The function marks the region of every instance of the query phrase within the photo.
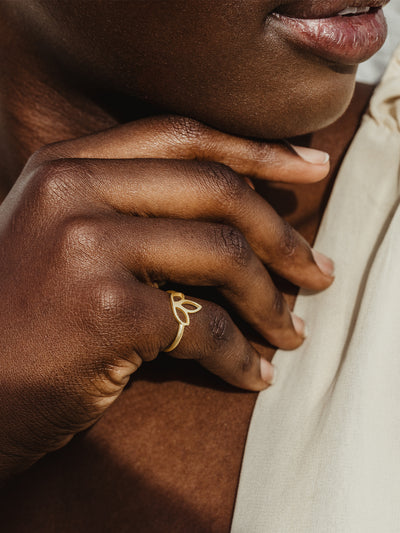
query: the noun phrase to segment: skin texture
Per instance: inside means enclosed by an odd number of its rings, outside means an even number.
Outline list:
[[[170,111],[195,118],[217,128],[239,134],[267,138],[289,137],[318,129],[341,115],[349,103],[354,87],[355,67],[343,67],[323,61],[291,45],[281,33],[270,13],[280,4],[279,0],[220,1],[208,0],[173,0],[167,2],[156,0],[82,2],[78,0],[59,2],[48,0],[12,1],[8,3],[14,23],[23,20],[32,45],[47,64],[51,62],[63,83],[71,76],[91,94],[101,89],[105,98],[114,93],[129,97],[124,112],[125,119],[132,109],[133,97]]]
[[[332,263],[313,254],[308,243],[275,213],[260,182],[315,183],[325,177],[330,167],[320,154],[302,151],[302,155],[320,159],[311,164],[280,143],[239,139],[231,134],[270,138],[299,134],[321,127],[343,113],[354,87],[354,68],[342,69],[289,46],[269,23],[268,15],[277,5],[272,2],[169,2],[74,2],[4,1],[0,7],[2,50],[1,104],[2,202],[0,214],[0,263],[2,384],[0,449],[3,479],[11,476],[49,452],[66,444],[75,434],[92,425],[120,395],[130,376],[143,362],[150,362],[173,341],[177,326],[170,311],[168,295],[154,286],[155,281],[201,287],[192,294],[203,306],[173,357],[196,360],[228,383],[250,390],[262,390],[271,381],[273,369],[269,363],[275,346],[290,349],[302,343],[303,322],[292,318],[279,281],[274,284],[271,276],[320,291],[332,283]],[[306,198],[316,231],[326,184]],[[117,125],[161,110],[186,115],[189,119],[175,116]],[[275,206],[295,224],[304,213],[300,208],[284,213],[287,201]],[[155,390],[144,389],[147,408],[156,405]],[[246,184],[249,177],[256,179],[261,195]],[[147,412],[140,402],[133,405],[139,417]],[[198,119],[227,133],[217,132],[193,119]],[[140,434],[147,417],[135,425]],[[220,291],[205,292],[202,286],[210,286]],[[236,454],[244,441],[242,432]]]
[[[21,413],[19,422],[2,435],[3,476],[20,465],[16,457],[25,456],[21,466],[66,443],[75,433],[91,425],[118,396],[142,361],[150,361],[171,344],[176,334],[176,322],[171,312],[168,293],[157,288],[159,282],[218,288],[240,317],[268,343],[288,350],[298,347],[304,338],[304,323],[292,316],[280,292],[276,289],[265,266],[296,284],[319,291],[332,283],[332,276],[321,271],[309,246],[237,173],[225,165],[193,161],[201,150],[202,158],[222,161],[244,174],[271,180],[285,177],[290,169],[291,180],[303,181],[307,175],[325,176],[327,164],[311,165],[281,146],[237,139],[217,132],[188,119],[168,117],[135,122],[94,135],[45,147],[33,155],[1,207],[2,273],[2,347],[3,381],[7,399],[3,406],[3,428],[13,408]],[[246,340],[223,309],[201,299],[202,309],[172,356],[200,360],[205,367],[232,384],[250,390],[262,390],[273,381],[273,368]],[[30,250],[29,261],[20,261],[25,248]],[[21,376],[12,377],[16,363],[23,371]],[[42,391],[30,383],[51,383]],[[33,419],[30,405],[38,406]],[[177,153],[184,161],[173,160]],[[260,234],[259,226],[267,230]]]
[[[164,357],[139,369],[132,384],[98,423],[59,452],[49,455],[7,486],[1,493],[0,511],[4,529],[11,533],[27,533],[34,529],[46,533],[54,532],[54,523],[60,533],[71,533],[78,530],[87,533],[115,530],[149,533],[163,531],[174,532],[229,533],[242,456],[248,427],[256,396],[228,386],[190,361],[184,362]],[[373,88],[359,86],[351,108],[338,123],[315,135],[310,140],[313,146],[330,151],[332,155],[332,168],[328,178],[307,187],[307,197],[301,194],[304,188],[278,185],[273,206],[284,211],[307,239],[312,242],[320,215],[310,211],[311,199],[318,198],[322,210],[343,155],[358,125],[359,119]],[[299,207],[288,215],[294,194]]]

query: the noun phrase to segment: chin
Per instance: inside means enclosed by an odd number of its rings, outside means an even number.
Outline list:
[[[247,98],[241,101],[227,99],[219,108],[200,112],[196,109],[188,113],[193,117],[221,131],[240,136],[251,137],[268,140],[294,137],[314,132],[334,123],[347,109],[351,101],[355,87],[355,72],[350,75],[339,75],[327,78],[323,83],[319,79],[316,83],[305,82],[290,90],[286,90],[284,95],[276,96],[277,92],[255,99]]]

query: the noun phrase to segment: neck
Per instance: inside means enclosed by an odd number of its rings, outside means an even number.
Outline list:
[[[17,178],[29,156],[40,147],[46,144],[92,133],[117,124],[116,119],[97,102],[65,80],[61,80],[52,75],[51,67],[41,63],[37,55],[31,54],[27,43],[13,33],[3,20],[0,24],[1,45],[0,59],[2,66],[0,77],[0,198],[5,196]]]
[[[50,143],[86,135],[115,125],[119,122],[134,119],[158,111],[150,109],[144,110],[133,102],[112,96],[102,95],[96,90],[81,87],[72,75],[64,76],[57,75],[55,66],[41,58],[41,54],[34,53],[28,40],[19,35],[6,23],[7,17],[0,17],[0,59],[2,66],[0,74],[0,201],[4,198],[17,178],[30,155],[42,146]],[[332,154],[332,179],[343,154],[357,127],[360,116],[370,96],[371,88],[358,87],[356,95],[349,109],[342,119],[325,130],[312,136],[311,144]],[[318,206],[326,195],[329,179],[314,188],[321,188],[316,202],[307,201],[307,217],[310,209],[317,213],[321,211]],[[295,202],[297,206],[292,213],[281,213],[287,218],[296,217],[290,222],[299,223],[298,217],[303,215],[301,207]],[[298,198],[305,196],[303,188],[293,191]]]

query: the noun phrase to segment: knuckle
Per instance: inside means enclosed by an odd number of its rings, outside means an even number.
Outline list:
[[[101,223],[92,216],[77,215],[69,218],[63,222],[58,239],[59,247],[69,256],[73,250],[75,254],[79,252],[90,259],[98,255],[99,250],[103,250],[105,239],[105,232]]]
[[[68,198],[75,189],[77,180],[76,178],[83,174],[83,170],[82,165],[77,164],[75,161],[66,159],[60,159],[42,162],[35,173],[35,184],[36,192],[39,197],[44,203],[55,202]]]
[[[251,353],[250,354],[250,350],[245,350],[241,355],[239,362],[239,371],[244,374],[246,374],[250,372],[253,366],[254,360]]]
[[[221,225],[218,230],[218,234],[217,236],[219,249],[225,259],[226,257],[231,264],[240,267],[245,267],[249,265],[252,257],[252,252],[249,244],[241,232],[236,228],[225,225]]]
[[[128,317],[128,297],[126,289],[123,284],[115,280],[105,280],[94,285],[88,297],[89,303],[89,307],[96,320],[100,322],[101,330],[108,331],[107,327],[104,326],[108,323],[115,324],[116,318],[119,323]]]
[[[284,299],[281,293],[276,289],[275,290],[271,300],[270,309],[270,320],[273,322],[280,322],[283,318],[285,316],[287,307]]]
[[[272,145],[268,143],[259,142],[250,142],[247,146],[247,150],[248,156],[251,161],[256,161],[262,163],[266,163],[273,164],[275,157],[275,152]]]
[[[293,257],[296,253],[298,248],[298,240],[295,232],[288,222],[283,221],[283,225],[280,232],[280,236],[278,241],[280,254],[284,256],[285,258],[289,258]]]
[[[227,312],[223,309],[217,306],[213,306],[211,310],[209,321],[209,326],[210,338],[214,344],[228,343],[232,338],[233,334],[232,327],[232,322]]]
[[[196,145],[201,138],[203,137],[207,130],[207,127],[201,123],[188,117],[171,115],[166,118],[166,125],[172,136],[174,141],[179,143],[183,143],[191,145]]]
[[[219,203],[224,209],[229,211],[229,209],[235,206],[243,191],[244,187],[244,182],[235,172],[225,165],[217,163],[208,163],[204,162],[200,166],[201,179],[211,191],[212,197],[217,198]]]

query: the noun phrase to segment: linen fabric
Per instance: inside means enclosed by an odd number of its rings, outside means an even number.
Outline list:
[[[246,446],[232,527],[232,533],[398,533],[400,529],[400,222],[399,195],[400,161],[400,48],[398,48],[379,87],[375,92],[366,115],[342,166],[319,231],[315,247],[336,261],[336,280],[328,290],[317,295],[303,290],[297,299],[295,311],[308,325],[309,337],[300,348],[292,352],[278,351],[274,360],[277,370],[277,383],[259,396],[253,415]]]

